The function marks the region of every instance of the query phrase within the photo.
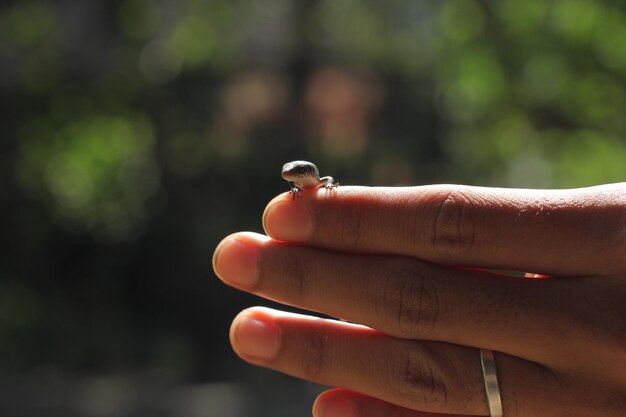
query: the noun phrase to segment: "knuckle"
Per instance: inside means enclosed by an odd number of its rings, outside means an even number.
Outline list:
[[[394,355],[396,369],[391,382],[393,391],[402,399],[419,406],[426,405],[434,410],[445,410],[449,412],[463,414],[476,412],[475,398],[483,393],[483,386],[482,381],[467,373],[464,361],[459,361],[458,357],[438,344],[408,342],[405,349]]]
[[[308,269],[303,264],[303,260],[298,256],[294,256],[292,259],[292,271],[293,279],[288,281],[292,283],[291,284],[288,291],[291,299],[295,301],[301,302],[306,292],[307,280],[307,273]]]
[[[446,406],[449,402],[448,396],[449,392],[447,384],[443,379],[441,373],[433,366],[437,359],[431,350],[424,346],[413,346],[406,349],[401,356],[400,354],[396,364],[396,370],[393,374],[391,385],[392,390],[401,397],[413,402],[417,401],[422,404]]]
[[[438,288],[422,267],[411,264],[409,265],[403,263],[386,267],[383,272],[384,275],[382,279],[385,283],[382,300],[383,304],[382,309],[391,322],[395,323],[400,333],[409,336],[415,336],[434,331],[440,320],[440,310]]]
[[[304,342],[301,360],[301,368],[305,379],[313,381],[319,380],[324,373],[327,351],[326,347],[328,336],[318,331],[312,331],[305,337]]]
[[[453,187],[440,195],[436,200],[437,206],[435,213],[434,232],[432,238],[432,246],[434,254],[442,259],[452,259],[470,253],[474,245],[476,235],[475,226],[475,204],[472,199],[469,192],[460,187]]]
[[[312,281],[319,273],[319,264],[312,260],[305,254],[300,253],[296,250],[284,263],[286,267],[282,271],[284,276],[281,282],[285,297],[292,303],[304,303],[311,290]]]

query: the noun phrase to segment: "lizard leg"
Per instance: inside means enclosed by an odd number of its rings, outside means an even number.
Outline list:
[[[301,188],[296,185],[295,184],[294,182],[290,181],[289,180],[289,184],[291,188],[289,192],[292,194],[292,202],[295,198],[297,194],[298,198],[300,197]]]
[[[320,185],[320,188],[323,187],[327,189],[335,188],[335,187],[339,186],[339,183],[334,181],[333,177],[329,176],[325,176],[325,177],[320,178],[320,181],[324,183]]]

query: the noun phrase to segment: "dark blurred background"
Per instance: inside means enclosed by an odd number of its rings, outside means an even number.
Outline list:
[[[260,217],[266,202],[289,187],[278,175],[283,162],[307,158],[344,184],[401,185],[447,182],[514,187],[578,187],[626,179],[626,3],[622,1],[564,0],[445,1],[243,0],[4,1],[0,2],[0,219],[0,414],[4,416],[123,416],[250,417],[307,415],[319,387],[243,363],[231,352],[227,337],[230,320],[245,306],[272,304],[222,285],[210,268],[211,253],[222,237],[237,230],[262,231]]]

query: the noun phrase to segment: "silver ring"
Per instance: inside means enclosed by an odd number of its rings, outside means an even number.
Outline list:
[[[503,410],[502,403],[497,376],[496,368],[493,351],[490,350],[480,349],[480,356],[485,388],[486,396],[490,414],[490,417],[503,417]]]

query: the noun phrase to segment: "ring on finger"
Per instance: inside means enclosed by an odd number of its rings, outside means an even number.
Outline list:
[[[484,349],[480,349],[480,356],[486,394],[490,415],[490,417],[503,417],[503,410],[502,403],[496,369],[496,366],[493,351]]]

